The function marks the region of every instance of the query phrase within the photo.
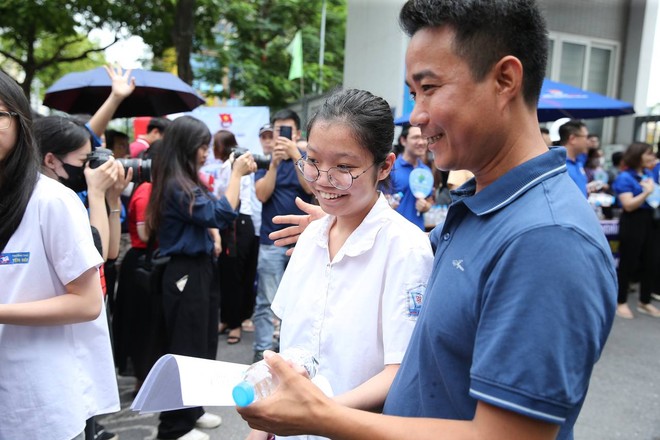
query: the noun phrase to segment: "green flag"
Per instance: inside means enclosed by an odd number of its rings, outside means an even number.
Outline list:
[[[298,30],[290,44],[287,47],[287,51],[291,56],[292,58],[288,80],[292,80],[303,76],[303,62],[302,39],[302,35],[300,30]]]

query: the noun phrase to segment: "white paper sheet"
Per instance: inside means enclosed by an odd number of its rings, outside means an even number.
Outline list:
[[[152,368],[131,406],[132,410],[144,413],[157,412],[199,406],[235,406],[231,393],[234,386],[241,381],[244,373],[249,365],[218,361],[169,354],[160,358]]]

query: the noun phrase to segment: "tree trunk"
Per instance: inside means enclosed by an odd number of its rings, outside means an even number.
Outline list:
[[[173,39],[175,46],[177,61],[177,69],[179,78],[188,84],[192,84],[193,78],[192,67],[190,61],[192,50],[194,31],[194,11],[196,4],[196,0],[178,0],[176,9],[175,22],[173,33]]]

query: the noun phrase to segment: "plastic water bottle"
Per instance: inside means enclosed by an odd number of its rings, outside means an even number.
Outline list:
[[[399,205],[403,197],[403,193],[402,192],[398,192],[390,195],[388,199],[389,199],[390,206],[394,209],[396,209]]]
[[[246,371],[242,381],[233,388],[232,395],[237,406],[247,406],[256,401],[267,397],[274,392],[279,383],[276,377],[272,375],[270,369],[264,359],[251,365]],[[285,359],[289,360],[302,367],[306,370],[310,378],[314,377],[318,368],[318,363],[315,357],[307,351],[301,348],[294,347],[279,354]]]

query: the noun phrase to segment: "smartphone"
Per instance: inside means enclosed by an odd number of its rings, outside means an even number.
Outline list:
[[[288,126],[280,126],[279,129],[279,136],[285,137],[291,140],[292,138],[292,127]]]

